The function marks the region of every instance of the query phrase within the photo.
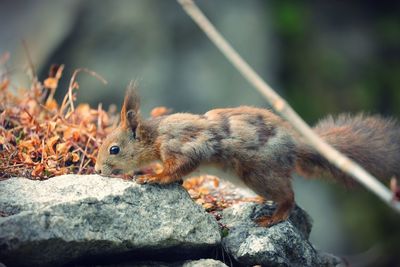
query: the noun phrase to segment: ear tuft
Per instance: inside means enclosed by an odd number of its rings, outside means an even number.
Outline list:
[[[131,82],[127,88],[126,91],[124,102],[124,106],[127,112],[129,110],[135,110],[133,111],[138,112],[140,105],[140,99],[137,92],[137,86],[136,82]]]
[[[126,91],[126,92],[123,105],[121,111],[121,124],[123,127],[135,129],[136,128],[140,118],[139,117],[139,113],[140,101],[139,97],[137,93],[136,84],[135,82],[131,82],[128,87]]]

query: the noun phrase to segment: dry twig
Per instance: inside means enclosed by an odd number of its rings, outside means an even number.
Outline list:
[[[68,90],[68,94],[66,94],[61,105],[60,112],[60,114],[62,114],[66,108],[66,104],[69,103],[71,112],[74,112],[75,109],[74,104],[73,94],[72,92],[73,90],[78,88],[78,84],[76,82],[77,75],[81,72],[85,72],[93,76],[103,83],[103,84],[107,84],[107,81],[101,76],[95,72],[85,68],[80,68],[76,70],[75,70],[71,78]],[[68,118],[68,115],[65,116]]]
[[[279,114],[284,118],[303,136],[305,140],[334,165],[346,173],[352,176],[356,180],[380,198],[386,203],[400,213],[400,202],[393,200],[392,192],[374,177],[366,171],[359,165],[333,148],[320,138],[280,96],[261,78],[233,48],[216,29],[192,0],[177,0],[186,12],[197,24],[238,71],[247,79],[249,83],[259,91]]]

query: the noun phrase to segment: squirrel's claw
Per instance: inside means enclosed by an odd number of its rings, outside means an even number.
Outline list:
[[[172,178],[168,176],[163,176],[147,174],[148,175],[142,175],[136,178],[136,182],[140,184],[169,184],[177,180],[170,179]]]
[[[266,216],[262,216],[255,219],[255,223],[256,222],[258,226],[263,227],[270,227],[281,222],[282,220],[274,218],[273,216],[265,215]]]
[[[158,181],[159,180],[155,177],[151,175],[142,175],[138,177],[134,180],[139,184],[146,184],[157,183]]]

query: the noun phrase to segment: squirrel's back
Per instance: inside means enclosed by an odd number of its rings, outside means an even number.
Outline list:
[[[368,116],[362,114],[355,116],[346,115],[341,115],[336,118],[330,116],[322,120],[314,127],[314,131],[328,143],[341,152],[359,164],[372,174],[381,180],[388,179],[394,176],[400,177],[400,127],[397,121],[393,119],[386,119],[378,115]],[[321,176],[321,173],[327,174],[338,180],[348,184],[352,183],[345,174],[332,165],[323,157],[308,145],[303,144],[298,147],[297,164],[296,165],[297,172],[305,176],[314,177]]]

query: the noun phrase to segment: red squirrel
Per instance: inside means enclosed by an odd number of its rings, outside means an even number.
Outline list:
[[[269,110],[265,109],[245,106],[234,108],[213,109],[202,115],[179,113],[147,119],[142,118],[139,111],[139,98],[135,89],[131,87],[127,91],[121,112],[121,120],[119,125],[104,141],[100,147],[95,167],[96,172],[104,176],[131,173],[155,161],[160,161],[163,166],[162,172],[137,176],[136,181],[141,184],[146,183],[166,184],[178,181],[197,170],[206,170],[207,174],[214,174],[212,170],[219,170],[218,176],[245,185],[264,199],[275,201],[276,207],[274,214],[261,216],[255,220],[261,226],[269,227],[287,219],[294,205],[294,194],[291,183],[291,177],[294,172],[306,177],[330,176],[334,179],[348,184],[353,180],[336,168],[310,146],[302,140],[289,123]],[[385,180],[395,176],[400,177],[400,126],[395,120],[374,116],[356,115],[358,116],[341,115],[336,118],[330,117],[323,119],[313,128],[316,133],[332,146],[360,164],[375,176]]]

